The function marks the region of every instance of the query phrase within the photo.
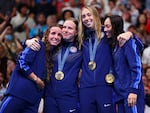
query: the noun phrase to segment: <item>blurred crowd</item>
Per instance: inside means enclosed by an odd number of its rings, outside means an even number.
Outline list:
[[[0,85],[0,99],[2,98],[7,86],[11,73],[15,66],[17,55],[22,51],[25,40],[36,36],[37,35],[42,36],[48,27],[57,24],[59,24],[61,27],[64,21],[64,20],[70,17],[78,18],[80,14],[80,10],[83,6],[87,5],[94,6],[99,12],[102,23],[103,23],[103,18],[107,15],[119,15],[123,17],[124,23],[124,31],[130,31],[134,33],[141,39],[144,44],[144,48],[141,54],[141,59],[143,67],[143,80],[145,88],[145,92],[146,98],[145,100],[147,108],[150,109],[150,0],[0,0]]]

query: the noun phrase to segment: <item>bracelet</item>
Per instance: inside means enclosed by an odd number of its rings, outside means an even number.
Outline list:
[[[38,77],[36,75],[33,79],[34,82],[35,80],[35,83],[38,79]]]

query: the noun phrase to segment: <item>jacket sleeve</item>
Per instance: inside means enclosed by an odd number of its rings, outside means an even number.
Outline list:
[[[33,72],[30,66],[31,66],[34,61],[36,55],[38,51],[34,51],[28,47],[26,47],[19,57],[18,61],[19,65],[20,68],[23,73],[26,73],[23,75],[28,76]]]
[[[128,40],[123,47],[124,48],[125,56],[126,56],[129,67],[131,78],[130,76],[131,81],[129,82],[131,82],[130,87],[130,91],[128,92],[132,93],[136,93],[136,95],[139,88],[139,84],[141,80],[142,73],[141,70],[142,70],[140,57],[137,51],[137,47],[138,47],[136,44],[134,39],[132,38]]]

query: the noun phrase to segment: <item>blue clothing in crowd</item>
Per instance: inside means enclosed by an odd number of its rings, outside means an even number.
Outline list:
[[[42,25],[44,26],[38,25],[35,27],[30,29],[29,37],[32,38],[38,35],[41,37],[43,37],[44,34],[48,27],[47,25]]]

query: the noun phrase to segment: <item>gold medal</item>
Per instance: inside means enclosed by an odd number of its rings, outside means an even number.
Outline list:
[[[110,74],[107,74],[105,79],[107,83],[112,84],[114,82],[115,78],[113,74],[109,73]]]
[[[88,64],[88,68],[91,70],[94,70],[96,67],[96,63],[94,61],[90,61]]]
[[[64,73],[61,71],[59,71],[55,73],[55,78],[58,80],[62,80],[64,77]]]

